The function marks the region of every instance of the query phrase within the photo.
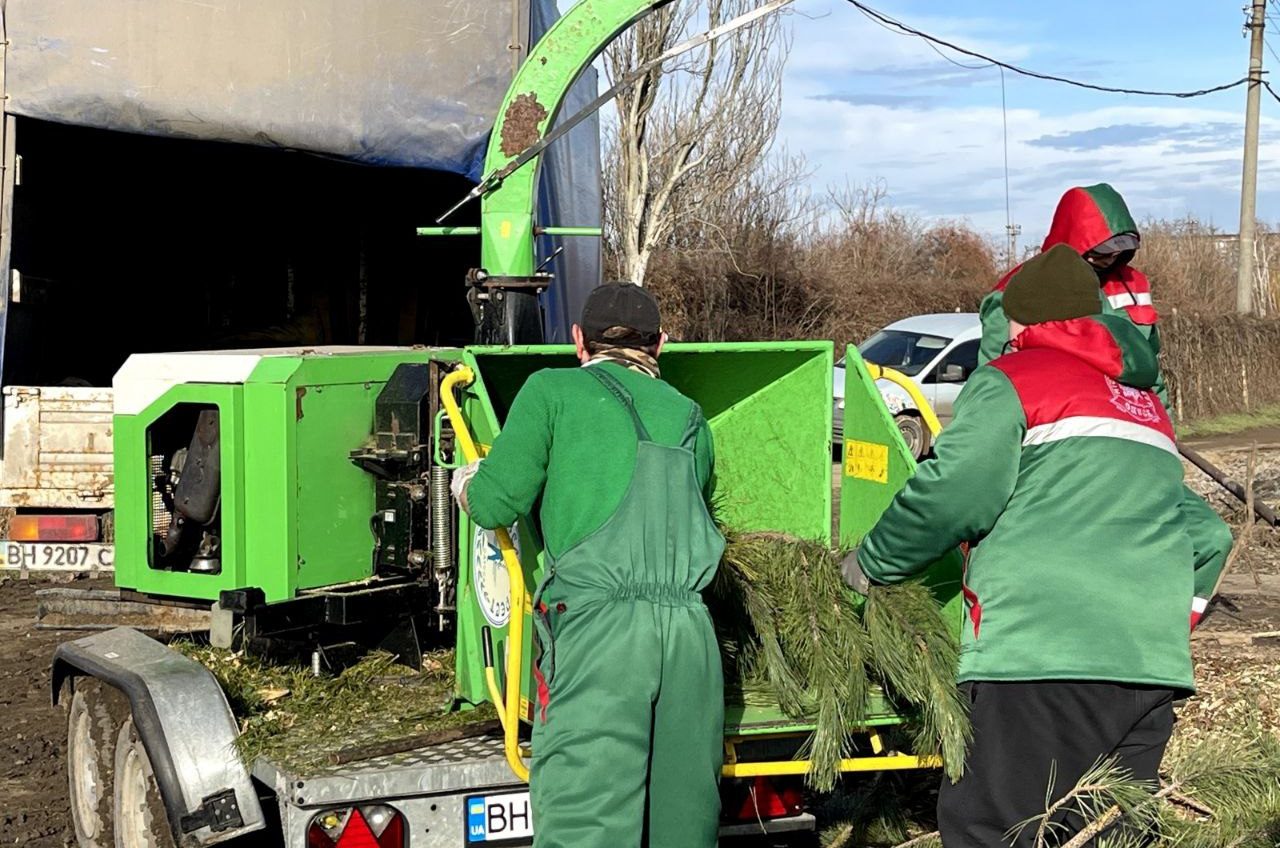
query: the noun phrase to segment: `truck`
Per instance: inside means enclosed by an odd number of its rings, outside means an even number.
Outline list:
[[[110,570],[113,560],[112,378],[131,354],[272,346],[458,344],[472,341],[473,305],[465,273],[480,263],[478,236],[425,237],[415,234],[467,192],[482,175],[487,141],[502,99],[532,45],[557,19],[555,0],[329,2],[126,4],[107,13],[88,0],[20,0],[4,8],[0,144],[0,570]],[[591,234],[601,227],[599,129],[592,118],[547,151],[531,178],[539,215]],[[536,250],[549,286],[539,298],[545,320],[520,329],[525,340],[568,341],[569,324],[600,271],[600,240],[538,232]],[[595,96],[595,73],[589,67],[560,101],[573,109]],[[465,231],[479,223],[478,206],[460,209],[450,222]]]
[[[430,225],[469,186],[443,177],[431,202],[397,210],[429,236],[404,232],[405,244],[459,244],[478,235],[479,251],[456,248],[455,261],[479,262],[464,275],[432,274],[427,285],[457,285],[428,299],[445,305],[410,327],[413,344],[376,344],[372,289],[354,288],[357,344],[259,345],[171,353],[136,336],[115,340],[119,350],[136,348],[116,370],[111,391],[114,592],[79,599],[61,589],[57,602],[108,611],[98,631],[59,645],[52,664],[52,697],[68,709],[67,765],[72,819],[80,846],[199,846],[242,840],[294,848],[329,848],[530,844],[534,828],[528,794],[529,731],[535,704],[530,588],[541,578],[545,562],[536,520],[528,516],[508,531],[484,532],[453,506],[448,491],[449,471],[491,446],[521,385],[540,368],[574,364],[571,347],[555,344],[554,314],[568,314],[573,294],[542,267],[536,245],[545,236],[581,237],[583,219],[555,220],[539,197],[537,151],[577,81],[607,42],[661,2],[581,0],[537,40],[504,92],[476,180],[474,224]],[[727,526],[850,544],[864,536],[915,465],[856,349],[847,352],[838,531],[834,530],[831,456],[833,348],[830,342],[674,343],[663,354],[663,377],[700,404],[716,437],[718,494]],[[208,668],[141,630],[178,619],[195,623],[215,646],[272,646],[311,658],[317,673],[336,646],[382,647],[412,666],[433,646],[453,648],[456,711],[495,708],[502,729],[380,750],[304,770],[265,756],[243,759],[235,746],[240,729],[228,695]],[[726,704],[725,837],[802,832],[815,826],[798,788],[810,765],[801,752],[813,726],[768,704]],[[840,770],[849,773],[931,768],[938,760],[906,751],[891,731],[911,719],[875,693]],[[959,563],[954,556],[936,566],[929,581],[959,627]],[[163,329],[169,339],[196,332],[189,300]],[[466,323],[471,340],[449,341],[451,315]]]

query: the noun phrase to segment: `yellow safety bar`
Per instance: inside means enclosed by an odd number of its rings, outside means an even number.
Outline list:
[[[504,733],[504,749],[507,761],[514,773],[522,780],[528,781],[529,771],[521,755],[519,736],[524,625],[526,589],[523,570],[513,543],[506,529],[498,529],[495,533],[508,574],[511,593],[507,651],[505,698],[499,688],[491,658],[486,664],[486,684],[499,714]],[[470,384],[474,379],[474,372],[464,365],[445,376],[441,386],[441,399],[464,459],[469,463],[480,459],[480,454],[467,426],[454,393],[455,388]]]
[[[886,755],[884,741],[877,729],[873,728],[867,731],[874,756],[845,758],[840,761],[839,770],[844,773],[935,768],[941,767],[942,759],[934,755],[924,756],[906,755],[894,752]],[[738,762],[736,747],[739,742],[745,741],[743,737],[735,737],[725,740],[725,763],[722,768],[722,776],[730,778],[748,778],[764,776],[786,776],[807,774],[811,767],[811,760],[793,760]]]
[[[942,428],[939,420],[917,384],[903,373],[869,362],[864,362],[869,374],[873,380],[885,379],[897,385],[905,390],[915,404],[932,436],[936,438]]]

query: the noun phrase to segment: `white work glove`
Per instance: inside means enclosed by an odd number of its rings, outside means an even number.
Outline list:
[[[862,596],[866,596],[872,584],[858,563],[858,555],[859,549],[855,548],[842,561],[840,565],[842,577],[846,585]]]
[[[461,508],[469,513],[468,505],[466,499],[466,488],[472,478],[476,473],[482,460],[477,460],[454,470],[451,476],[450,488],[453,498]]]

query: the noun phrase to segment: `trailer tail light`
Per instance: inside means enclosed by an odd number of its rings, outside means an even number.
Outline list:
[[[800,814],[804,808],[804,798],[802,789],[794,782],[777,783],[769,778],[761,776],[756,777],[738,812],[738,819],[742,821],[766,820],[791,817]]]
[[[404,848],[408,844],[406,823],[403,815],[392,807],[384,805],[373,805],[357,808],[328,810],[316,816],[308,827],[307,842],[308,848]]]
[[[9,537],[11,541],[32,542],[96,542],[99,537],[99,519],[93,515],[17,515],[10,520]]]

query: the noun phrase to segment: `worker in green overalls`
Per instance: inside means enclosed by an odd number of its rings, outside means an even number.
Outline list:
[[[532,375],[521,389],[487,458],[455,472],[454,496],[477,524],[488,529],[510,526],[541,502],[538,513],[547,559],[546,577],[535,593],[534,610],[540,651],[535,670],[538,692],[530,777],[536,848],[702,848],[716,845],[720,807],[718,781],[723,759],[723,679],[718,645],[702,594],[717,569],[725,545],[709,511],[714,464],[711,434],[700,407],[661,379],[657,359],[664,341],[657,303],[647,291],[627,282],[594,289],[573,332],[581,368],[546,369]]]

